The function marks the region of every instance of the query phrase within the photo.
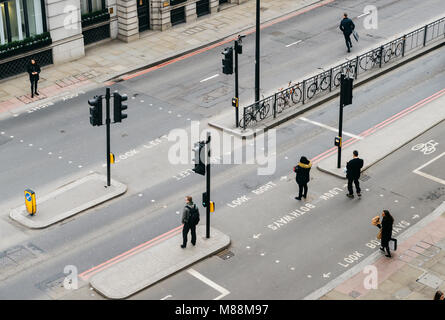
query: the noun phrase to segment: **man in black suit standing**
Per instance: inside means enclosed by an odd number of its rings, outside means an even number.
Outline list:
[[[344,13],[344,17],[341,21],[339,29],[343,32],[345,39],[346,44],[348,51],[349,53],[352,46],[352,43],[350,37],[351,34],[355,28],[355,26],[352,20],[348,18],[347,13]]]
[[[353,188],[352,183],[354,182],[356,189],[357,194],[360,198],[361,196],[361,190],[360,188],[358,179],[360,178],[361,169],[363,166],[364,161],[362,159],[358,158],[358,151],[354,150],[353,153],[353,159],[348,162],[347,163],[346,167],[347,173],[346,171],[346,176],[348,180],[348,192],[350,192],[346,195],[350,198],[354,198],[353,192]]]

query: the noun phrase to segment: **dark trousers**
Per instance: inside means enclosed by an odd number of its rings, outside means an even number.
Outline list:
[[[301,198],[302,196],[302,195],[306,198],[308,190],[308,188],[307,183],[298,183],[299,189],[299,196],[297,197]]]
[[[344,33],[344,36],[347,48],[348,48],[348,52],[352,46],[352,43],[350,38],[351,34]]]
[[[361,191],[358,178],[352,177],[348,177],[348,189],[349,195],[353,195],[353,188],[352,183],[354,182],[356,189],[357,194],[361,193]]]
[[[185,247],[187,243],[187,236],[190,229],[191,232],[191,242],[194,246],[196,243],[196,225],[192,225],[187,223],[185,223],[183,227],[183,232],[182,230],[183,238],[183,246]]]
[[[31,88],[31,95],[34,95],[32,94],[37,93],[37,89],[38,79],[30,78]]]

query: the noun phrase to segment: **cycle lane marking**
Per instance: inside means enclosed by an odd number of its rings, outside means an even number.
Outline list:
[[[297,119],[316,125],[334,132],[338,132],[338,129],[321,123],[316,121],[311,120],[304,117],[300,117]],[[347,136],[360,140],[364,138],[360,136],[350,133],[343,131],[342,133]]]
[[[187,270],[189,274],[200,280],[214,289],[220,293],[221,294],[217,297],[212,300],[219,300],[230,293],[231,292],[217,284],[200,273],[192,268],[191,268]]]

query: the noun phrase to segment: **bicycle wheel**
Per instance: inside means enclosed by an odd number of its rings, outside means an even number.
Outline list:
[[[367,70],[371,69],[374,65],[372,56],[369,55],[371,54],[368,54],[360,59],[359,64],[360,68],[363,70]]]
[[[276,111],[277,113],[281,113],[284,109],[285,105],[285,99],[281,96],[277,98],[276,103]]]
[[[320,86],[321,90],[325,90],[329,88],[330,84],[330,80],[329,76],[324,76],[321,81],[320,84]]]
[[[392,54],[392,50],[390,48],[383,51],[383,59],[384,63],[387,63],[391,58]]]
[[[418,144],[412,147],[411,150],[416,151],[421,149],[424,148],[425,144],[423,143],[419,143],[421,144]]]
[[[245,117],[244,117],[240,120],[239,125],[240,127],[244,128],[244,123],[246,128],[247,127],[252,123],[256,122],[256,117],[252,114],[254,113],[250,112],[248,113],[247,113]]]
[[[340,70],[335,74],[334,78],[334,82],[333,83],[335,87],[338,87],[339,86],[341,81],[341,77],[342,71]]]
[[[307,93],[307,98],[310,99],[314,96],[317,90],[317,85],[316,83],[312,83],[308,88]]]
[[[396,57],[400,56],[402,52],[403,46],[403,42],[399,42],[396,46],[395,52],[394,53]]]
[[[269,112],[270,108],[270,107],[269,103],[264,102],[261,106],[257,113],[259,113],[260,119],[262,120],[266,118]]]
[[[293,102],[294,103],[296,104],[300,102],[302,97],[302,92],[300,88],[298,86],[296,89],[295,87],[292,93],[291,98]]]

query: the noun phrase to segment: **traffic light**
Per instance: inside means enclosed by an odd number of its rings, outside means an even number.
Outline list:
[[[205,192],[203,193],[202,194],[202,203],[203,207],[207,207],[208,201],[207,193]]]
[[[128,98],[126,94],[120,95],[120,94],[116,92],[113,94],[114,102],[114,122],[122,122],[122,118],[123,119],[127,118],[127,114],[123,114],[122,111],[127,109],[128,107],[127,105],[123,104],[122,103],[122,102],[127,100]]]
[[[194,150],[195,154],[194,160],[195,166],[194,170],[193,168],[192,170],[196,173],[203,175],[205,175],[205,164],[202,160],[203,157],[200,156],[204,154],[205,145],[205,141],[201,141],[195,144]]]
[[[353,79],[351,78],[344,78],[342,83],[341,86],[341,97],[343,106],[345,106],[351,104],[352,104],[352,99]]]
[[[102,97],[100,96],[94,96],[94,98],[88,100],[88,104],[93,108],[89,107],[90,115],[90,122],[92,126],[100,126],[103,124],[102,119]]]
[[[224,56],[223,60],[222,58],[223,72],[225,74],[233,74],[233,48],[231,47],[227,47],[222,53]]]
[[[242,47],[241,40],[237,40],[239,41],[235,41],[235,52],[238,54],[242,54]]]

